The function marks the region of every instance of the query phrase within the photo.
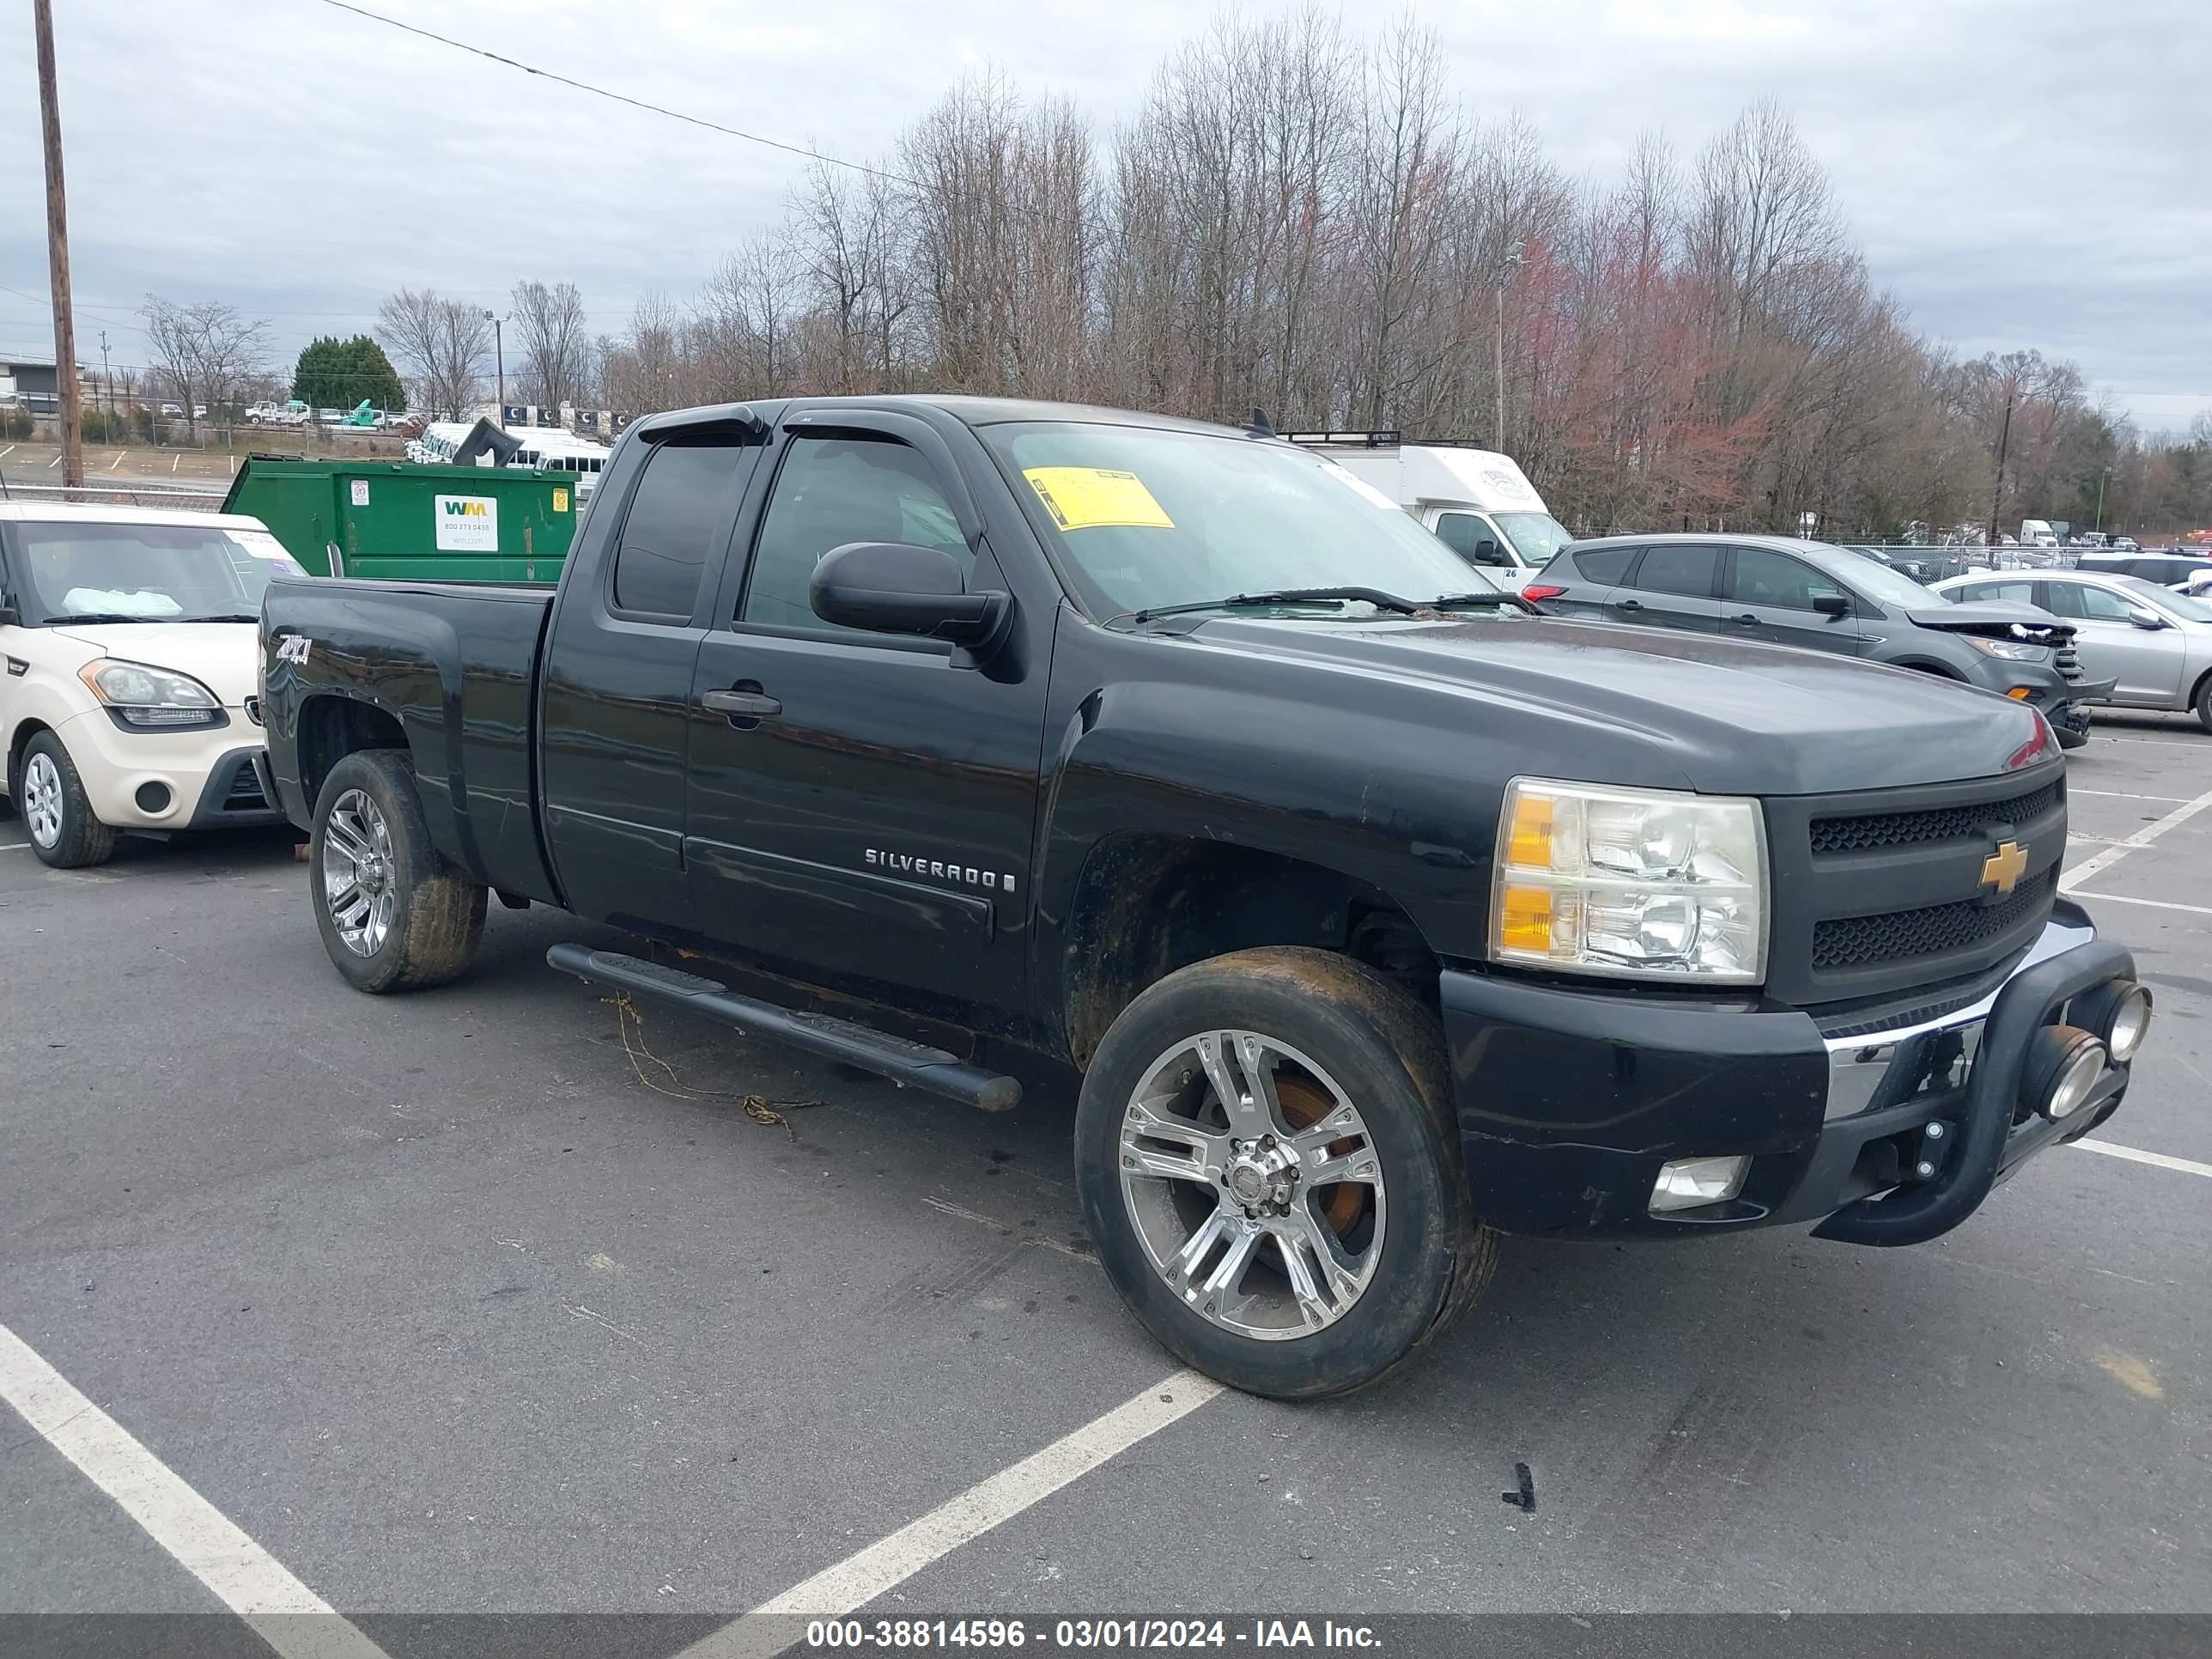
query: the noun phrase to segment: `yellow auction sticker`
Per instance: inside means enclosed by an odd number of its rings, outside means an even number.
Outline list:
[[[1026,469],[1024,475],[1061,531],[1112,526],[1175,527],[1171,520],[1137,474],[1125,471],[1073,466],[1049,466]]]
[[[556,487],[553,491],[553,511],[557,514],[568,512],[569,504],[569,492],[566,487]]]

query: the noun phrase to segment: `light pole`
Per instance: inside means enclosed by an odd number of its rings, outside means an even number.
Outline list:
[[[501,320],[493,311],[486,310],[483,313],[485,319],[492,322],[495,328],[496,379],[499,412],[495,424],[504,430],[504,404],[503,343],[501,331]]]
[[[2101,520],[2106,485],[2113,469],[2108,465],[2100,469],[2100,483],[2094,529],[2097,532],[2101,533]]]
[[[1505,388],[1504,362],[1504,296],[1513,273],[1523,258],[1522,249],[1517,246],[1503,259],[1494,279],[1496,313],[1494,339],[1495,426],[1491,444],[1502,453],[1505,450]]]

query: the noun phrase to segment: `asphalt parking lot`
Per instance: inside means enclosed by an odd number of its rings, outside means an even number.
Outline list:
[[[147,1462],[97,1440],[97,1480],[60,1449],[68,1433],[0,1403],[0,1613],[218,1612],[222,1603],[110,1496],[137,1480],[139,1499],[258,1547],[251,1559],[355,1618],[393,1659],[429,1639],[399,1614],[556,1612],[691,1615],[654,1626],[665,1653],[808,1582],[874,1617],[1020,1612],[1171,1613],[1787,1609],[2212,1612],[2212,740],[2179,716],[2105,718],[2071,766],[2075,888],[2102,927],[2136,952],[2159,1016],[2125,1109],[2096,1138],[2039,1158],[1963,1228],[1928,1247],[1855,1250],[1786,1229],[1684,1247],[1510,1242],[1486,1302],[1419,1362],[1385,1385],[1337,1405],[1285,1407],[1220,1392],[1176,1370],[1121,1310],[1091,1260],[1068,1170],[1072,1081],[1041,1070],[1028,1105],[991,1118],[648,1010],[642,1039],[668,1071],[626,1053],[615,1009],[542,963],[567,938],[605,938],[545,910],[493,911],[478,967],[448,989],[373,1000],[349,991],[328,967],[284,836],[131,844],[110,866],[48,872],[22,845],[21,824],[0,818],[0,1323]],[[146,1468],[165,1468],[183,1494],[147,1499]],[[1500,1501],[1525,1463],[1534,1507]],[[37,1367],[0,1346],[0,1380]]]

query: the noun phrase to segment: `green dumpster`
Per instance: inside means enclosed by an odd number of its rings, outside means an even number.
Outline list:
[[[222,509],[257,516],[302,566],[316,574],[373,579],[550,584],[557,580],[576,526],[576,474],[562,471],[333,459],[314,460],[254,456],[240,465]],[[337,549],[337,570],[327,550]]]

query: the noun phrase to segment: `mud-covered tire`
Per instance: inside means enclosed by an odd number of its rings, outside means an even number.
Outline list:
[[[1084,1079],[1076,1124],[1076,1173],[1090,1233],[1109,1277],[1133,1313],[1162,1345],[1194,1368],[1246,1392],[1292,1401],[1340,1395],[1373,1383],[1403,1363],[1476,1300],[1495,1268],[1497,1237],[1474,1215],[1451,1107],[1443,1036],[1437,1018],[1391,981],[1351,959],[1322,951],[1278,946],[1231,953],[1188,967],[1152,984],[1125,1009],[1102,1041]],[[1180,1180],[1148,1187],[1143,1169],[1124,1181],[1132,1148],[1124,1133],[1139,1091],[1167,1086],[1162,1063],[1200,1034],[1249,1034],[1308,1060],[1356,1106],[1365,1147],[1380,1163],[1371,1206],[1387,1209],[1369,1279],[1327,1325],[1247,1335],[1213,1317],[1202,1288],[1188,1300],[1159,1257],[1160,1198],[1132,1194],[1191,1190],[1190,1212],[1212,1200],[1203,1182]],[[1211,1188],[1225,1206],[1241,1201],[1225,1181]],[[1314,1216],[1326,1220],[1322,1193],[1311,1192]],[[1218,1101],[1219,1089],[1200,1085],[1199,1099]]]
[[[486,913],[487,890],[442,859],[430,841],[411,767],[403,750],[379,749],[349,754],[332,767],[318,796],[308,850],[311,901],[327,952],[341,975],[357,989],[374,994],[429,988],[452,981],[470,967],[479,945]],[[367,846],[374,854],[379,899],[389,890],[380,927],[375,927],[376,904],[362,914],[355,902],[338,905],[348,869],[360,874],[360,862],[347,849]],[[358,915],[362,925],[349,928],[340,920]],[[365,821],[373,827],[366,842],[362,834]]]
[[[90,804],[76,769],[58,735],[47,730],[32,737],[18,762],[10,790],[34,854],[49,866],[65,869],[87,867],[107,862],[114,852],[118,831],[98,818]]]

